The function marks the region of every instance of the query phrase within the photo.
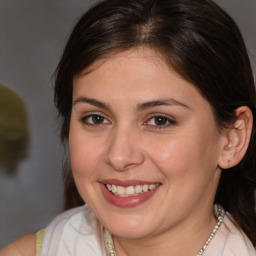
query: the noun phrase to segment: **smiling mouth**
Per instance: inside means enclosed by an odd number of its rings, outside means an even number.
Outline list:
[[[155,183],[157,184],[149,184],[130,186],[125,186],[127,187],[115,185],[109,184],[105,184],[105,186],[108,190],[108,191],[117,196],[122,197],[128,197],[135,196],[146,193],[155,189],[161,184],[159,183]]]

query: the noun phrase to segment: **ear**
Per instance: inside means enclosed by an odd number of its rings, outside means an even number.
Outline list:
[[[227,129],[223,132],[221,140],[221,151],[218,162],[219,167],[223,169],[227,169],[235,166],[241,161],[245,154],[247,150],[250,140],[252,130],[253,122],[253,116],[250,108],[246,106],[238,107],[235,112],[236,116],[236,121]]]

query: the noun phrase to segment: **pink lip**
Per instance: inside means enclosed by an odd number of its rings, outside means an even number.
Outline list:
[[[132,180],[128,181],[108,180],[104,180],[99,183],[104,197],[108,202],[118,207],[124,207],[122,208],[129,207],[133,207],[143,203],[151,198],[157,191],[161,186],[159,186],[153,190],[145,193],[134,196],[123,197],[117,196],[112,193],[108,190],[104,184],[108,184],[124,186],[130,186],[146,184],[157,184],[154,182],[144,182]]]

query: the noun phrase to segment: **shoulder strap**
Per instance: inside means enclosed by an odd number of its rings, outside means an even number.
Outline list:
[[[45,233],[45,229],[43,229],[39,230],[36,234],[36,256],[40,256],[41,254],[42,246],[44,238]]]

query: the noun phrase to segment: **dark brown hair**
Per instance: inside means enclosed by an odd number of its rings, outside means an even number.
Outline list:
[[[64,142],[69,137],[69,127],[72,104],[72,83],[73,77],[81,72],[98,59],[128,49],[141,46],[149,47],[161,55],[169,66],[176,70],[180,75],[195,86],[208,101],[212,107],[218,127],[221,128],[235,121],[235,108],[245,105],[251,109],[254,117],[254,124],[249,147],[243,159],[237,166],[224,171],[221,177],[215,200],[231,213],[235,220],[256,246],[256,225],[255,202],[254,196],[256,184],[256,142],[255,131],[256,109],[254,80],[248,56],[243,39],[237,26],[230,16],[210,0],[106,0],[100,2],[83,15],[76,25],[70,36],[62,57],[56,71],[55,96],[55,102],[58,110],[61,123],[61,137]],[[65,200],[65,209],[74,207],[84,203],[76,188],[70,168],[64,168]]]

